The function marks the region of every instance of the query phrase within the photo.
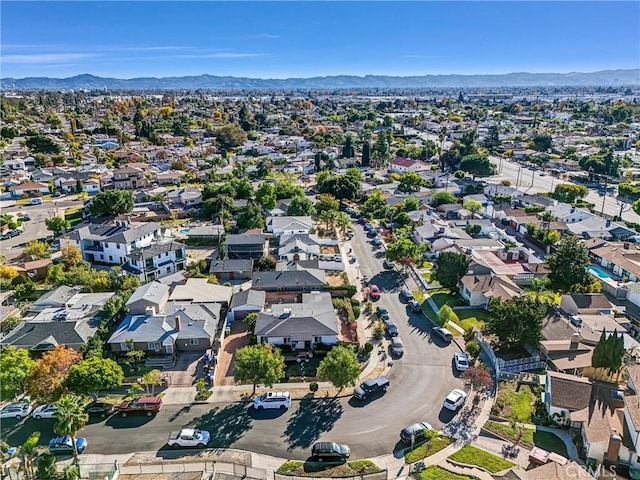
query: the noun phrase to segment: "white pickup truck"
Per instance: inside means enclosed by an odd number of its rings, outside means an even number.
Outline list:
[[[168,446],[175,448],[184,447],[190,447],[205,448],[209,442],[210,438],[210,433],[206,431],[194,429],[183,429],[178,432],[171,432],[168,441]]]

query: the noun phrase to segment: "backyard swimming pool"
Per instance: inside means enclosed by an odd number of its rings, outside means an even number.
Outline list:
[[[180,234],[185,235],[190,231],[190,228],[184,228],[186,229],[181,229],[179,232]]]
[[[610,279],[612,275],[605,270],[596,266],[588,266],[586,269],[590,272],[598,277],[598,278],[603,279]]]

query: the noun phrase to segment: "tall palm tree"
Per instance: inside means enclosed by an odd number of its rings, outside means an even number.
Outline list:
[[[350,216],[343,212],[338,212],[335,222],[337,226],[341,233],[342,237],[344,237],[348,228],[351,226],[352,222]]]
[[[326,226],[326,230],[329,231],[332,229],[335,222],[337,218],[336,212],[331,210],[327,210],[320,213],[319,218],[322,222],[325,222]]]
[[[41,433],[36,431],[32,433],[18,449],[18,456],[21,461],[21,468],[24,472],[26,478],[31,479],[35,477],[34,465],[34,461],[37,456],[37,448]]]
[[[65,436],[70,436],[72,440],[74,463],[78,464],[78,455],[76,443],[76,433],[85,427],[89,419],[88,414],[85,412],[82,398],[73,394],[68,394],[62,396],[56,404],[56,409],[55,416],[57,420],[54,426],[54,430],[57,434]]]

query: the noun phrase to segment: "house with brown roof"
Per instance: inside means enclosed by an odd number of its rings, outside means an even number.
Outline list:
[[[599,265],[617,277],[626,278],[630,281],[636,282],[640,280],[640,245],[627,242],[605,243],[596,243],[594,247],[589,249],[589,255],[593,262]]]
[[[516,284],[505,275],[466,275],[460,280],[459,291],[461,296],[473,307],[478,307],[487,308],[489,303],[492,298],[500,298],[503,300],[508,300],[520,294],[522,291]]]
[[[49,268],[53,263],[52,258],[44,258],[12,265],[16,268],[19,275],[35,281],[46,278]]]
[[[113,171],[113,184],[115,189],[129,190],[147,187],[149,184],[147,178],[145,178],[143,170],[138,168],[130,167],[123,167]]]
[[[50,193],[48,185],[43,183],[37,182],[33,182],[29,183],[23,183],[9,187],[12,197],[19,197],[26,194],[27,195],[33,196]]]
[[[555,419],[557,423],[567,425],[570,421],[570,417],[571,413],[587,408],[590,402],[592,385],[589,379],[572,375],[556,372],[549,371],[546,376],[544,398],[545,406],[549,415]]]
[[[576,334],[576,336],[568,340],[544,340],[539,343],[539,348],[541,355],[546,361],[550,369],[557,372],[576,375],[580,375],[587,378],[593,378],[595,371],[592,366],[593,347],[582,342],[580,336]]]
[[[398,157],[391,161],[389,165],[389,171],[402,174],[409,172],[418,172],[423,171],[430,170],[430,165],[422,161],[414,159],[404,158]]]

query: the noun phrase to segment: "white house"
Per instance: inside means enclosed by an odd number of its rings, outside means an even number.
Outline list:
[[[161,278],[179,271],[184,270],[186,262],[186,245],[169,240],[157,242],[145,247],[133,249],[129,257],[129,261],[123,265],[123,269],[136,275],[144,282]]]
[[[313,219],[309,216],[280,216],[276,217],[267,217],[266,224],[266,231],[272,233],[274,238],[278,238],[282,234],[290,235],[297,234],[309,234],[313,226]]]
[[[391,161],[388,169],[392,172],[401,174],[409,172],[418,172],[423,171],[430,170],[430,165],[426,164],[426,163],[419,160],[398,157]]]
[[[586,219],[592,218],[594,215],[588,209],[578,208],[565,203],[557,203],[559,204],[548,207],[547,210],[560,221],[566,223],[570,223],[579,222]]]
[[[82,191],[90,194],[99,193],[101,190],[101,186],[99,181],[92,179],[90,179],[83,182],[82,183]]]

